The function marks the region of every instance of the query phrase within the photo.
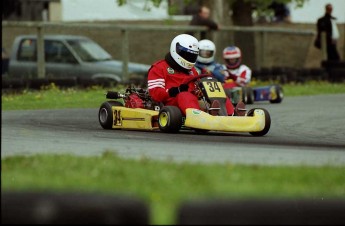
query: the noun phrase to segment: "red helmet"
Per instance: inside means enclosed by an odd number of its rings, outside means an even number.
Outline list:
[[[226,63],[227,68],[231,69],[235,69],[239,67],[241,63],[242,57],[241,51],[238,47],[234,46],[228,46],[230,47],[226,47],[223,51],[223,58]]]

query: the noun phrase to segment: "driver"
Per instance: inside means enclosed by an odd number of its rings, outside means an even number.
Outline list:
[[[238,47],[234,46],[228,46],[230,47],[226,47],[223,51],[223,58],[225,63],[226,69],[224,72],[225,77],[223,78],[226,80],[230,80],[230,83],[229,81],[225,81],[223,85],[224,88],[228,88],[241,87],[248,86],[251,80],[251,76],[252,72],[250,68],[242,63],[242,55],[241,51]]]
[[[148,87],[149,93],[154,101],[161,102],[165,105],[170,105],[179,107],[183,114],[186,115],[186,109],[189,108],[200,109],[198,100],[198,96],[194,93],[195,87],[194,83],[184,84],[184,83],[193,76],[197,76],[198,73],[194,67],[199,53],[199,44],[196,38],[187,34],[180,34],[173,39],[170,46],[170,52],[166,54],[165,59],[155,62],[148,71]],[[209,112],[213,115],[217,115],[220,107],[219,101],[213,101],[211,108],[216,110]],[[233,115],[234,111],[234,108],[229,99],[227,99],[226,106],[228,115]]]
[[[209,74],[211,75],[221,82],[224,82],[224,76],[223,72],[225,67],[221,64],[215,62],[216,49],[215,45],[212,41],[207,39],[204,39],[199,41],[199,55],[196,62],[195,67],[197,70],[199,74]]]

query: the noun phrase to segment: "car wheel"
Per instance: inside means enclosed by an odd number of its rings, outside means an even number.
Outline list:
[[[123,106],[123,104],[117,101],[105,101],[100,107],[98,115],[100,125],[101,125],[103,129],[112,129],[113,121],[113,117],[112,106]]]
[[[273,97],[270,101],[270,103],[281,103],[283,99],[284,95],[283,94],[283,90],[281,86],[277,85],[276,85],[274,86],[273,87],[274,91],[272,92],[274,92],[276,96],[274,97],[277,97],[273,99]]]
[[[270,114],[269,113],[266,109],[260,108],[255,108],[257,109],[252,109],[248,111],[247,116],[254,116],[254,111],[258,109],[263,110],[265,115],[265,125],[262,131],[256,132],[250,132],[251,135],[256,136],[263,136],[267,134],[270,128],[271,122]]]
[[[170,133],[174,133],[178,132],[181,128],[182,124],[182,114],[179,108],[174,106],[165,106],[160,110],[158,118],[158,123],[159,127],[162,132]]]

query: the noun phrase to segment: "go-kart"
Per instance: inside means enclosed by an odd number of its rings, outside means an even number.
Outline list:
[[[284,97],[283,90],[281,86],[279,85],[271,85],[269,86],[257,87],[253,87],[254,98],[254,102],[259,101],[268,101],[271,103],[281,103]]]
[[[268,85],[270,86],[254,87],[236,87],[229,89],[225,89],[227,96],[231,98],[233,104],[235,105],[241,100],[246,104],[252,104],[255,102],[264,101],[268,101],[271,103],[281,103],[283,99],[284,96],[282,87],[279,85]]]
[[[186,110],[186,115],[184,116],[180,109],[175,106],[165,106],[152,100],[147,90],[140,88],[128,88],[125,93],[110,91],[106,92],[106,98],[111,100],[102,103],[99,109],[99,123],[105,129],[123,129],[146,130],[158,130],[169,133],[175,133],[182,129],[191,129],[200,132],[216,131],[227,132],[248,132],[254,136],[263,136],[269,132],[271,121],[270,116],[268,111],[262,108],[250,109],[245,116],[228,116],[225,105],[226,99],[226,95],[221,83],[216,79],[209,75],[199,75],[191,78],[186,84],[193,82],[195,85],[195,93],[199,98],[199,102],[202,110],[194,109],[190,108]],[[216,110],[210,106],[214,100],[218,100],[220,104],[218,111],[218,115],[213,115],[209,114],[211,110]]]

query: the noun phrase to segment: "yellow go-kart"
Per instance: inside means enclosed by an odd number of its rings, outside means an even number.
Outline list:
[[[177,106],[164,106],[160,103],[154,102],[148,93],[148,90],[137,88],[129,88],[123,93],[108,91],[106,95],[106,99],[112,99],[101,104],[99,111],[99,123],[105,129],[123,129],[146,130],[158,130],[169,133],[175,133],[183,129],[192,129],[199,132],[217,131],[224,132],[243,132],[252,134],[254,136],[263,136],[269,132],[271,121],[270,116],[268,111],[262,108],[255,108],[248,111],[245,116],[228,116],[225,105],[226,97],[222,84],[210,75],[200,75],[192,78],[189,82],[194,82],[196,88],[195,92],[198,94],[200,104],[204,110],[192,109],[187,109],[185,117]],[[209,114],[211,110],[211,103],[215,100],[219,100],[220,107],[216,116]]]

